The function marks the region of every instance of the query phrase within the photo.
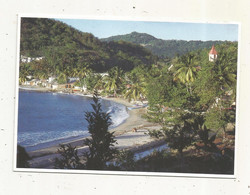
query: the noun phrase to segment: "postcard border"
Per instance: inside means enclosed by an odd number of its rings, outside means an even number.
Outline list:
[[[237,153],[239,134],[238,130],[239,120],[239,103],[240,71],[240,56],[241,34],[241,22],[234,22],[209,21],[194,20],[196,21],[188,20],[181,20],[171,19],[167,17],[135,17],[127,16],[129,17],[107,16],[79,15],[70,15],[36,14],[32,14],[19,13],[17,16],[17,42],[16,65],[16,75],[15,98],[15,125],[14,134],[13,169],[14,172],[54,173],[69,174],[83,174],[106,175],[136,176],[146,176],[169,177],[175,177],[196,178],[200,178],[233,179],[237,179],[237,160],[238,156]],[[188,23],[197,23],[220,24],[233,24],[238,25],[238,37],[237,60],[237,73],[236,96],[236,110],[235,133],[235,141],[234,170],[234,174],[216,174],[194,173],[182,173],[162,172],[158,172],[118,171],[108,171],[104,170],[100,171],[90,170],[72,170],[54,169],[32,168],[17,168],[17,160],[16,156],[17,152],[17,147],[18,121],[18,106],[19,94],[18,92],[19,84],[20,50],[21,23],[21,18],[28,18],[44,18],[67,19],[75,19],[98,20],[128,21],[156,22],[165,22]]]

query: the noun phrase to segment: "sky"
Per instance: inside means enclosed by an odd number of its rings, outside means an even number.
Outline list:
[[[192,23],[170,22],[153,22],[131,21],[123,21],[101,20],[94,20],[72,19],[55,19],[65,23],[83,32],[92,33],[95,37],[102,38],[106,38],[111,36],[128,34],[134,31],[141,33],[146,33],[158,38],[166,40],[172,39],[181,40],[188,40],[186,41],[195,40],[207,41],[210,40],[219,40],[226,41],[224,40],[233,41],[238,41],[238,24],[219,24],[197,23]]]

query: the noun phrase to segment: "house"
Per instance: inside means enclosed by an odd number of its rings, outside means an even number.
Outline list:
[[[20,58],[21,62],[25,63],[29,63],[35,60],[38,61],[42,60],[42,59],[46,57],[41,56],[43,57],[33,57],[35,58],[24,56],[25,55],[21,55],[21,60]]]
[[[42,82],[38,79],[33,79],[30,81],[30,85],[33,86],[37,86]]]
[[[213,45],[209,53],[209,60],[210,62],[214,62],[217,58],[218,54],[216,50],[215,49],[214,45]]]
[[[77,77],[68,77],[68,81],[69,83],[78,81],[81,80]]]
[[[51,88],[54,90],[59,88],[59,85],[56,83],[55,83],[51,85]]]
[[[51,76],[48,78],[48,83],[52,83],[56,78],[57,77]]]
[[[26,76],[26,78],[30,80],[34,77],[32,75],[30,75]]]
[[[74,86],[77,81],[70,81],[66,84],[65,85],[66,90],[68,88],[74,88]]]
[[[41,82],[41,86],[44,87],[48,87],[48,80],[44,79],[40,80]]]
[[[84,84],[82,88],[83,92],[87,92],[87,86],[85,85]]]
[[[73,94],[75,92],[81,92],[82,90],[82,88],[78,86],[74,86],[74,88],[72,90]]]
[[[30,85],[30,82],[32,81],[25,81],[21,84],[24,85]]]

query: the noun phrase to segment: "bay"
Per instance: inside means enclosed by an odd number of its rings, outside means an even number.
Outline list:
[[[69,141],[78,138],[89,136],[87,128],[88,124],[85,118],[85,112],[92,111],[91,103],[93,103],[92,98],[78,95],[54,93],[24,90],[19,90],[18,122],[18,144],[26,148],[27,151],[31,151],[47,147],[61,143],[64,141]],[[102,107],[102,111],[110,113],[113,124],[110,128],[114,128],[124,122],[129,115],[125,106],[112,101],[101,99],[100,100]]]

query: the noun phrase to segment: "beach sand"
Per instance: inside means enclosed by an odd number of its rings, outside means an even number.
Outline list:
[[[149,122],[141,116],[146,112],[146,108],[138,108],[136,109],[128,110],[129,116],[126,121],[117,127],[110,130],[112,132],[114,132],[115,140],[117,140],[117,144],[114,145],[118,150],[125,149],[130,150],[134,152],[139,152],[144,151],[163,144],[163,142],[149,136],[147,130],[160,129],[160,125]],[[54,146],[50,147],[30,152],[29,151],[29,155],[33,158],[29,161],[32,168],[53,168],[54,163],[54,159],[60,155],[56,153],[58,152],[59,145]],[[67,144],[69,143],[73,146],[77,148],[79,154],[87,150],[87,147],[83,145],[83,140],[86,138],[83,138],[60,144]],[[117,102],[129,107],[134,106],[126,100],[119,98],[104,98],[104,99]],[[35,89],[40,91],[40,88]],[[133,130],[136,128],[136,131]]]

